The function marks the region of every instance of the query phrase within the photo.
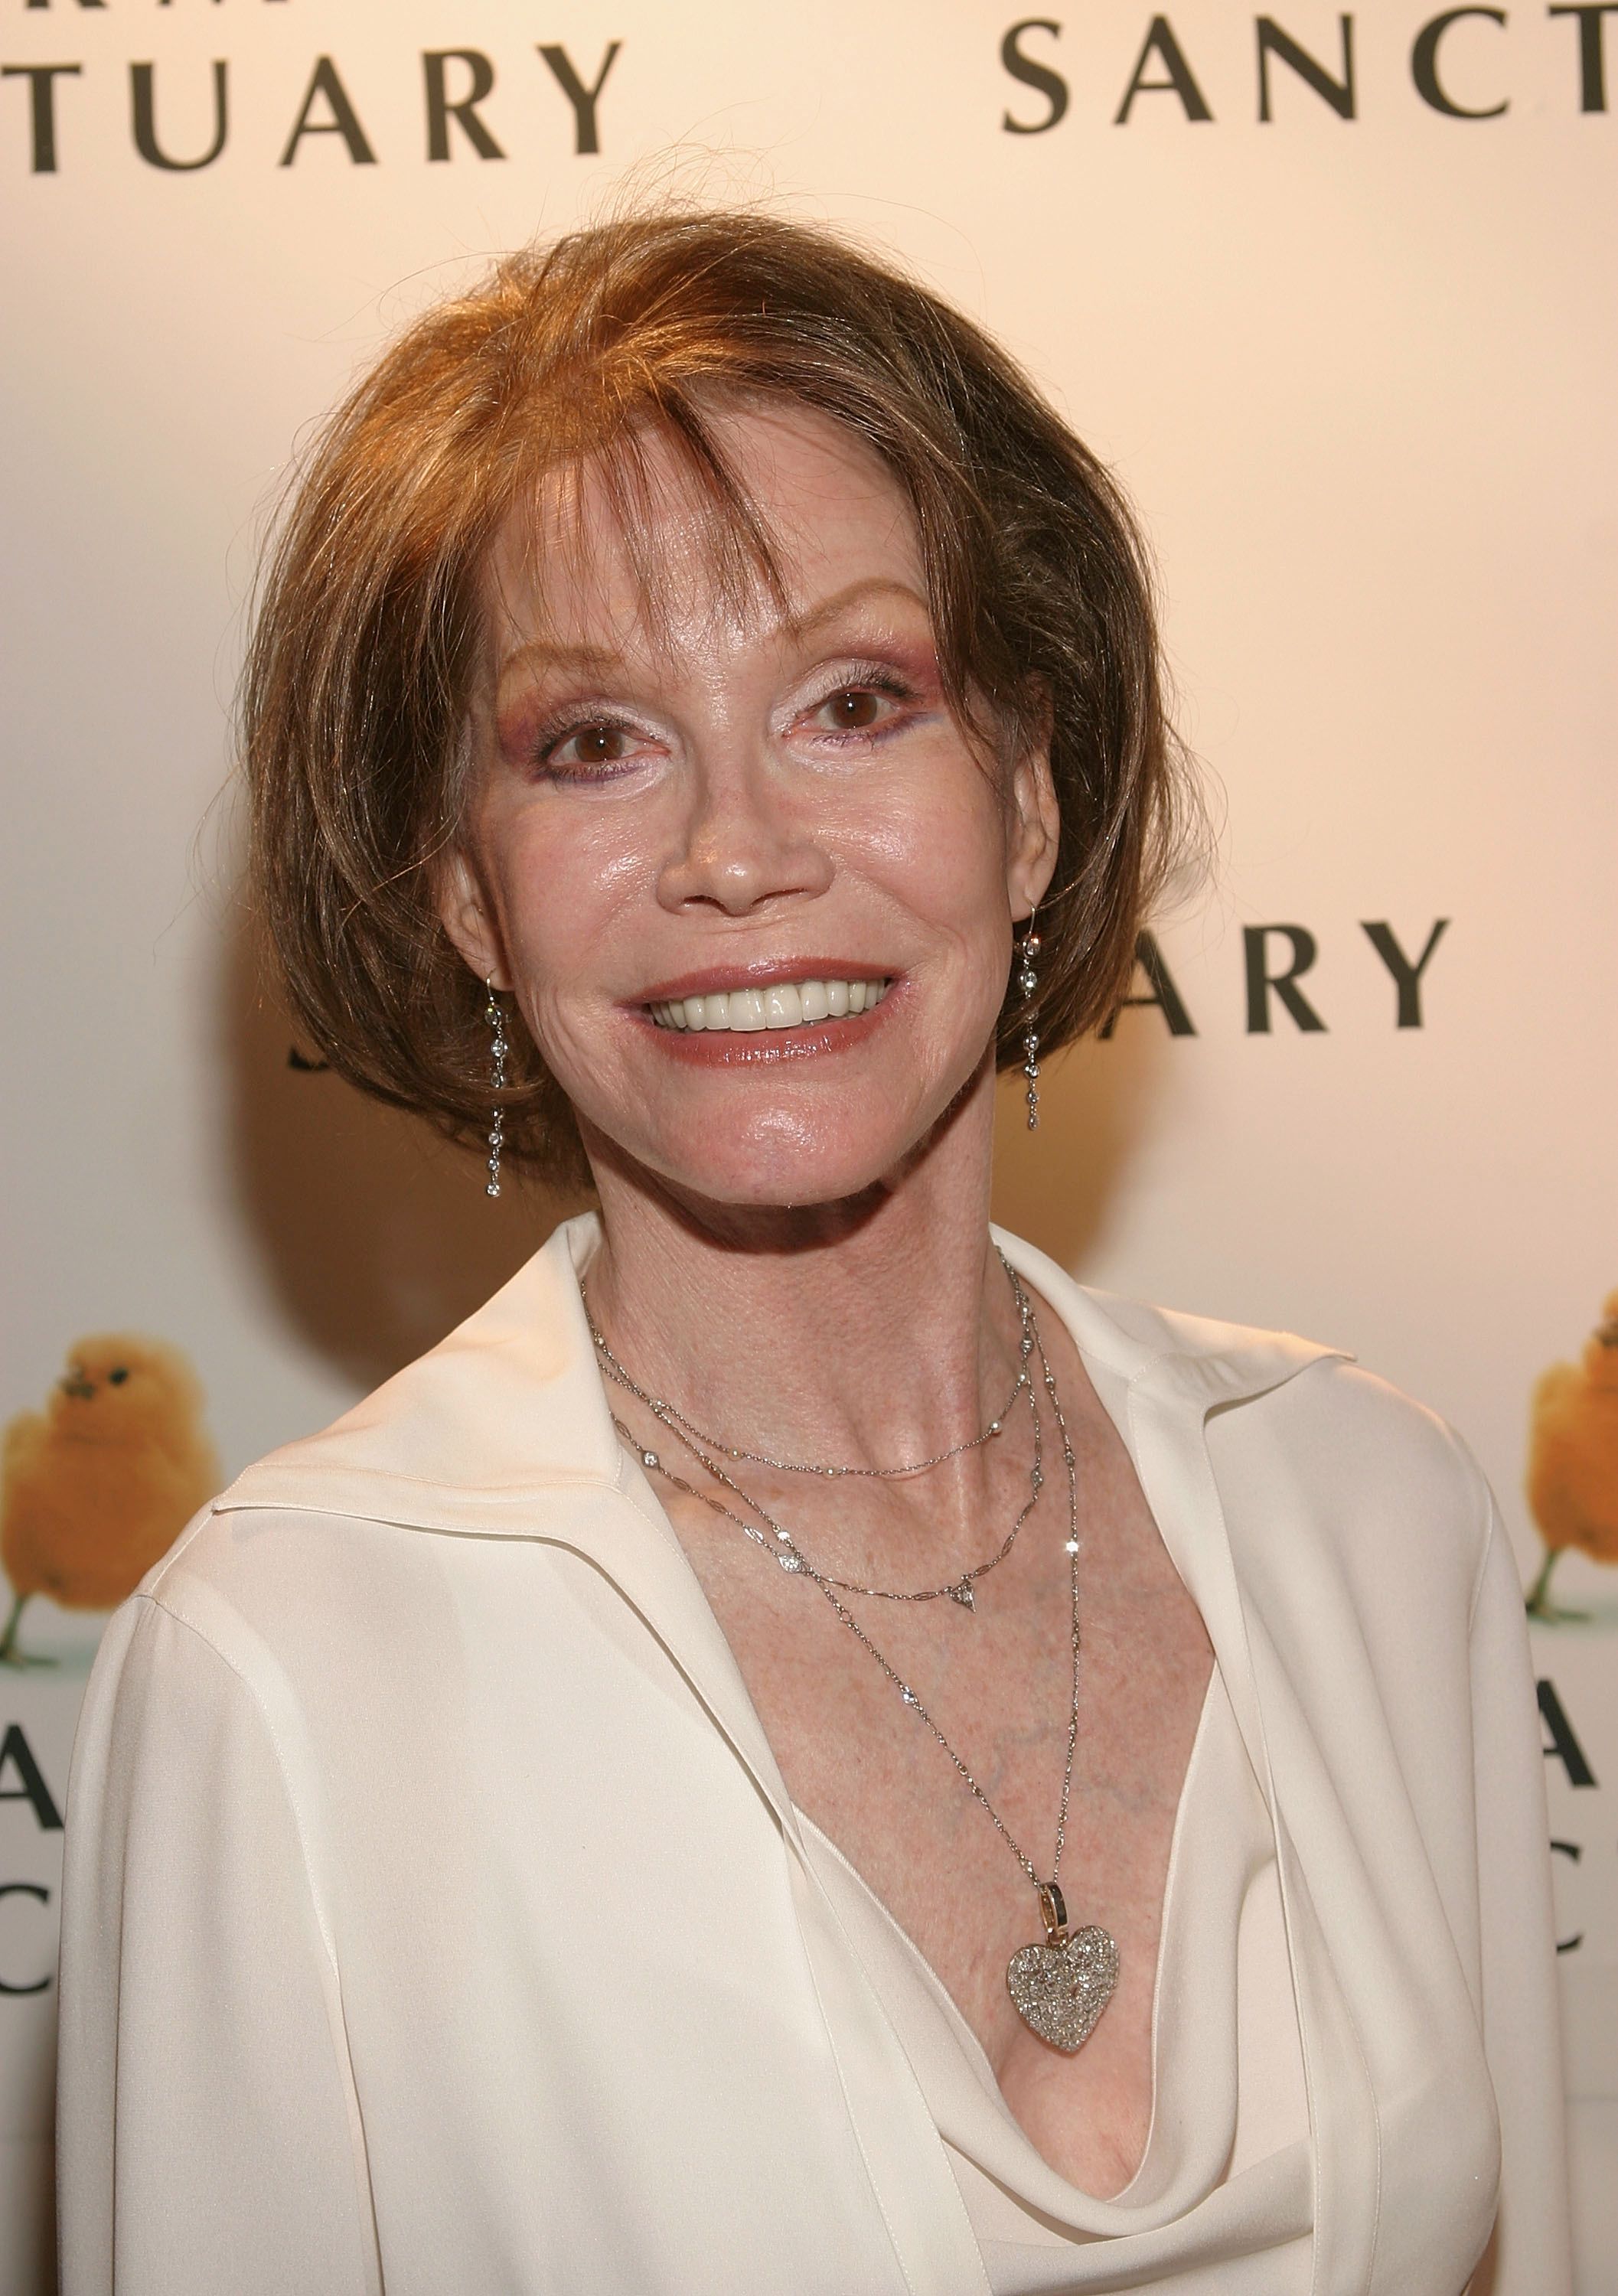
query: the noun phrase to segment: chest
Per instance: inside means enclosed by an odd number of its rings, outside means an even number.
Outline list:
[[[810,1579],[772,1570],[770,1557],[705,1505],[675,1493],[669,1515],[728,1641],[794,1802],[841,1850],[929,1963],[981,2046],[1009,2106],[1038,2148],[1071,2182],[1102,2195],[1128,2183],[1144,2149],[1152,2111],[1152,2010],[1164,1890],[1177,1811],[1211,1662],[1203,1623],[1168,1558],[1122,1445],[1094,1400],[1073,1414],[1080,1491],[1078,1731],[1062,1816],[1073,1702],[1073,1618],[1065,1491],[1043,1494],[1010,1554],[975,1584],[973,1605],[842,1595],[843,1617]],[[1104,2016],[1076,2054],[1055,2050],[1022,2022],[1006,1987],[1011,1956],[1045,1935],[1032,1879],[1052,1874],[1061,1833],[1060,1876],[1072,1924],[1103,1923],[1120,1947],[1120,1980]],[[882,1555],[880,1515],[839,1492],[836,1508],[799,1505],[793,1527],[815,1559]],[[896,1556],[888,1583],[903,1591],[977,1558],[970,1529],[958,1556]],[[998,1518],[977,1530],[975,1546],[994,1552]]]

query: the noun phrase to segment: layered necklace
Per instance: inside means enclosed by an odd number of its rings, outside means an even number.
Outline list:
[[[613,1353],[586,1301],[591,1333],[604,1376],[637,1400],[720,1488],[742,1504],[756,1521],[738,1513],[719,1496],[687,1480],[614,1415],[615,1429],[645,1469],[737,1526],[786,1570],[812,1584],[937,1742],[1014,1857],[1036,1893],[1046,1936],[1014,1953],[1006,1971],[1008,1993],[1021,2018],[1041,2038],[1068,2054],[1082,2046],[1113,1996],[1119,1971],[1119,1949],[1109,1931],[1092,1923],[1071,1931],[1059,1878],[1078,1737],[1081,1651],[1076,1458],[1031,1301],[1017,1275],[1000,1253],[1020,1318],[1019,1367],[1015,1384],[1001,1413],[976,1435],[926,1459],[883,1468],[786,1460],[728,1444],[706,1432],[666,1398],[654,1396],[636,1382]],[[1068,1493],[1067,1553],[1071,1598],[1071,1703],[1064,1765],[1050,1876],[1041,1877],[920,1696],[875,1643],[844,1599],[846,1595],[909,1603],[947,1599],[973,1613],[975,1584],[1008,1555],[1039,1497],[1044,1480],[1044,1426],[1031,1363],[1035,1359],[1061,1447]],[[852,1477],[894,1479],[917,1474],[996,1439],[1025,1396],[1032,1421],[1033,1456],[1028,1496],[997,1551],[954,1580],[916,1589],[891,1589],[840,1578],[817,1565],[793,1534],[735,1480],[721,1460],[825,1480]]]

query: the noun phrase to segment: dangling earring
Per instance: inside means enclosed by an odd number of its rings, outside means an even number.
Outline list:
[[[1036,1015],[1031,1009],[1023,1039],[1023,1072],[1028,1080],[1026,1096],[1029,1130],[1038,1128],[1039,1117],[1038,1079],[1039,1071],[1037,1055],[1039,1038],[1032,1023]],[[1031,1006],[1039,986],[1034,962],[1042,946],[1040,937],[1032,930],[1035,912],[1031,911],[1026,923],[1019,954],[1022,967],[1017,982],[1023,1000]]]
[[[488,992],[484,1015],[492,1033],[491,1061],[493,1094],[492,1120],[488,1136],[489,1147],[487,1195],[492,1199],[501,1196],[500,1168],[504,1134],[502,1097],[506,1083],[507,1039],[505,1033],[503,1011],[497,999],[490,975],[485,985]]]

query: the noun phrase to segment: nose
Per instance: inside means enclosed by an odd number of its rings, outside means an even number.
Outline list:
[[[694,776],[692,801],[680,834],[660,869],[657,888],[660,904],[671,912],[710,910],[743,917],[773,903],[817,894],[828,888],[834,872],[831,856],[813,818],[784,784],[784,770],[767,752],[715,760]]]

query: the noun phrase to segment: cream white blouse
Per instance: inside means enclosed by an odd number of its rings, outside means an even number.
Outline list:
[[[1271,1825],[1218,1669],[1214,1669],[1187,1767],[1170,1857],[1154,2001],[1153,2115],[1144,2158],[1127,2188],[1105,2202],[1077,2191],[1042,2159],[1010,2113],[974,2035],[918,1950],[833,1843],[800,1813],[809,1855],[899,2034],[938,2128],[978,2241],[993,2296],[1034,2296],[1121,2287],[1126,2272],[1146,2270],[1146,2285],[1188,2292],[1240,2287],[1244,2296],[1308,2296],[1311,2273],[1309,2111]],[[1239,2284],[1229,2276],[1232,2251],[1244,2259]]]
[[[1068,1325],[1212,1641],[1218,1669],[1181,1808],[1157,1990],[1157,2112],[1141,2173],[1114,2202],[1088,2202],[1043,2165],[998,2103],[969,2036],[875,1901],[793,1808],[726,1640],[669,1525],[612,1429],[577,1283],[599,1228],[571,1221],[477,1316],[326,1431],[264,1459],[198,1518],[107,1628],[85,1702],[69,1786],[62,1956],[58,2183],[64,2296],[438,2296],[448,2290],[565,2296],[1007,2296],[1012,2289],[1161,2290],[1186,2296],[1459,2296],[1492,2238],[1476,2296],[1567,2296],[1570,2284],[1542,1767],[1518,1579],[1482,1477],[1444,1425],[1325,1349],[1100,1298],[1008,1236],[1007,1256]]]

